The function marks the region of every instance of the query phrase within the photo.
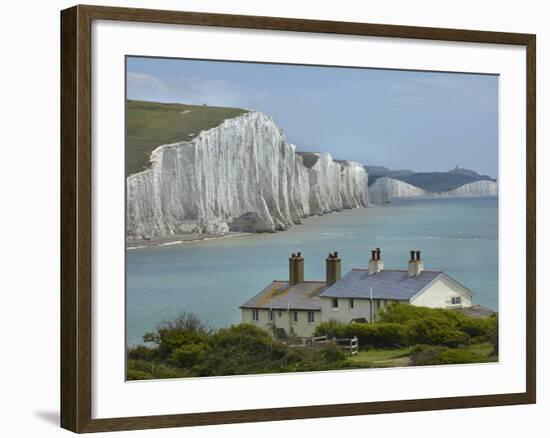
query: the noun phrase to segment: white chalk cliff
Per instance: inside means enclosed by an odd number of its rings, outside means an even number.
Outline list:
[[[149,169],[127,177],[127,239],[140,239],[190,233],[225,233],[231,231],[272,232],[285,229],[299,223],[307,216],[323,214],[348,208],[365,207],[368,203],[368,175],[361,163],[351,161],[337,162],[327,153],[309,153],[307,163],[302,155],[298,154],[294,145],[287,143],[282,132],[268,115],[257,112],[251,112],[226,121],[216,127],[202,132],[193,140],[160,146],[151,153],[151,165]]]
[[[369,188],[369,202],[377,205],[391,202],[392,198],[427,197],[459,197],[494,196],[498,195],[498,186],[497,182],[490,180],[481,180],[468,183],[449,191],[435,192],[430,192],[423,189],[400,180],[389,177],[380,177]]]

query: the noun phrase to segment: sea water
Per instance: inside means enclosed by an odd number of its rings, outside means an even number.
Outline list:
[[[274,280],[288,280],[288,257],[293,252],[301,251],[305,259],[305,280],[323,280],[325,276],[325,258],[329,252],[338,251],[342,261],[342,276],[353,267],[368,265],[371,249],[381,247],[385,268],[406,269],[410,250],[421,250],[426,270],[442,270],[473,291],[475,303],[498,309],[498,198],[399,199],[385,206],[348,210],[306,219],[303,224],[284,232],[244,235],[235,237],[127,250],[126,254],[127,274],[126,307],[127,345],[140,343],[145,332],[153,330],[162,322],[170,319],[182,312],[191,312],[214,328],[221,327],[240,322],[239,306]]]

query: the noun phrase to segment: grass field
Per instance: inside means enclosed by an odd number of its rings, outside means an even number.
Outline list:
[[[371,368],[394,367],[410,366],[410,359],[409,361],[410,352],[410,348],[401,348],[399,349],[372,349],[359,351],[358,353],[350,358],[351,362],[359,367]],[[487,357],[487,362],[491,362],[497,359],[490,356],[493,347],[488,343],[482,343],[480,344],[475,344],[465,347],[461,347],[460,350],[468,351],[479,354],[482,356]]]
[[[177,104],[170,104],[140,101],[128,100],[126,116],[126,176],[142,171],[149,167],[149,157],[151,152],[160,145],[193,139],[202,131],[215,127],[225,120],[239,116],[248,111],[243,109]]]

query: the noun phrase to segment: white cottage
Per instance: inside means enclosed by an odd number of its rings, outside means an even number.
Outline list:
[[[334,320],[344,323],[355,321],[372,322],[380,309],[393,302],[401,302],[419,306],[458,309],[472,307],[472,292],[467,288],[443,272],[425,270],[420,251],[411,251],[407,269],[384,269],[384,263],[381,257],[381,251],[378,249],[371,251],[371,259],[368,266],[354,268],[341,278],[341,260],[337,253],[330,253],[326,260],[326,281],[304,281],[304,260],[301,253],[293,254],[289,260],[289,281],[274,281],[255,296],[241,306],[242,322],[252,323],[280,335],[292,335],[302,337],[310,337],[318,324],[324,321]]]

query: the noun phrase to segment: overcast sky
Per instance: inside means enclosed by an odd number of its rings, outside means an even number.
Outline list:
[[[411,169],[417,171],[447,171],[457,164],[497,178],[498,167],[498,77],[488,75],[418,72],[356,68],[297,66],[269,64],[143,58],[127,58],[127,85],[128,99],[247,108],[269,113],[284,131],[288,141],[296,145],[299,151],[329,151],[335,158],[355,160],[371,165],[384,165],[392,169]]]

